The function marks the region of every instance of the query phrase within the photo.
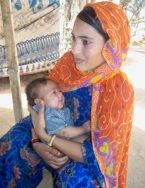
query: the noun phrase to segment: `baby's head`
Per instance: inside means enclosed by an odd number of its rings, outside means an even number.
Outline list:
[[[61,109],[64,105],[64,97],[57,84],[51,80],[49,80],[45,78],[39,78],[34,80],[27,85],[25,90],[28,102],[29,105],[34,106],[34,105],[39,103],[40,100],[43,100],[45,104],[52,108],[57,109]]]

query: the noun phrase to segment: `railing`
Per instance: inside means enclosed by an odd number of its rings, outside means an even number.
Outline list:
[[[17,53],[19,65],[19,70],[21,75],[24,74],[30,74],[36,72],[38,72],[51,69],[59,58],[59,32],[48,35],[39,37],[37,37],[37,38],[18,43],[16,46],[17,48]],[[6,61],[6,51],[5,46],[0,46],[0,77],[8,76],[8,69]]]

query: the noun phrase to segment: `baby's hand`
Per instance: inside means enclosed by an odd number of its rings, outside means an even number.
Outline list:
[[[89,120],[87,121],[82,125],[85,131],[85,133],[86,133],[90,132],[91,128],[91,121]]]

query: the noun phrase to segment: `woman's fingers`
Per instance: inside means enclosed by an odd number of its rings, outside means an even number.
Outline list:
[[[47,156],[48,158],[48,162],[50,165],[51,167],[51,164],[55,165],[60,167],[61,166],[68,161],[68,157],[66,156],[60,157],[59,154],[60,156],[60,152],[54,148],[52,147],[47,147],[47,151],[49,152],[49,156]]]
[[[59,166],[54,164],[50,164],[52,165],[48,165],[50,166],[54,169],[57,169],[61,167]]]
[[[40,100],[39,103],[39,113],[38,113],[34,110],[33,109],[30,105],[28,105],[28,109],[30,113],[32,118],[32,122],[36,132],[37,132],[36,127],[37,129],[40,124],[40,127],[45,127],[44,112],[44,104],[43,100]]]
[[[67,156],[59,157],[50,153],[47,152],[47,160],[46,158],[45,162],[52,167],[53,166],[55,166],[55,168],[59,168],[60,167],[68,161],[68,157]]]
[[[57,151],[59,150],[57,150],[52,147],[50,147],[43,143],[39,142],[34,144],[33,143],[33,148],[36,152],[45,162],[46,163],[52,167],[56,169],[59,168],[68,161],[68,157],[66,156],[63,157],[59,157],[59,154],[61,154]]]
[[[33,109],[29,104],[28,106],[28,110],[30,113],[32,117],[32,121],[34,116],[36,118],[38,116],[36,111],[34,110]]]
[[[35,111],[33,109],[30,105],[28,105],[28,109],[31,115],[33,126],[36,127],[38,123],[38,113]]]
[[[41,128],[45,128],[45,124],[44,113],[44,103],[41,99],[39,103],[39,107],[38,120],[38,126]]]
[[[39,114],[43,114],[44,112],[44,104],[43,100],[40,100],[39,103]]]
[[[63,165],[68,161],[68,157],[64,156],[66,157],[57,158],[59,157],[53,157],[53,161],[49,161],[51,160],[47,161],[47,164],[51,166],[52,168],[57,169],[61,167]]]
[[[40,99],[39,106],[39,113],[38,114],[40,123],[43,123],[44,121],[44,102],[41,100]]]

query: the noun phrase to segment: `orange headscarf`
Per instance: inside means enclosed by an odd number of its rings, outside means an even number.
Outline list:
[[[49,80],[50,78],[59,84],[63,92],[75,90],[82,87],[93,86],[93,91],[91,111],[91,133],[94,152],[101,171],[104,176],[107,187],[116,188],[117,187],[122,188],[126,187],[127,176],[128,158],[129,143],[130,139],[132,122],[134,97],[132,85],[128,80],[125,74],[120,71],[120,67],[126,58],[127,52],[129,47],[130,35],[130,29],[127,17],[119,6],[111,2],[101,2],[97,3],[87,4],[85,7],[89,6],[93,8],[102,25],[104,31],[108,34],[110,38],[104,46],[102,53],[106,61],[106,63],[95,70],[94,72],[85,74],[78,71],[76,68],[72,52],[70,51],[66,53],[62,56],[49,76]]]

